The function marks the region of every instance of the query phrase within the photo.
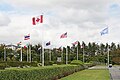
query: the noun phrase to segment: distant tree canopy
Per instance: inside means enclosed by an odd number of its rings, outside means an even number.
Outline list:
[[[76,60],[77,58],[76,53],[77,55],[77,50],[78,52],[78,59],[82,61],[83,59],[83,50],[84,48],[84,52],[85,62],[96,61],[96,62],[107,63],[107,57],[108,47],[110,51],[110,62],[113,63],[111,62],[118,64],[120,64],[120,44],[116,44],[112,42],[109,46],[108,43],[104,44],[103,43],[99,44],[98,44],[94,42],[90,42],[87,44],[83,41],[82,43],[78,42],[78,44],[72,46],[68,46],[67,45],[67,50],[66,48],[66,47],[60,48],[62,47],[58,48],[48,49],[44,49],[45,51],[44,50],[45,56],[45,62],[54,61],[52,62],[57,63],[57,58],[60,57],[61,57],[61,63],[65,63],[66,57],[66,49],[68,53],[68,61],[71,62],[72,60]],[[42,45],[40,44],[36,44],[38,45],[30,45],[31,49],[32,62],[33,61],[41,62],[42,60]],[[6,48],[6,56],[7,61],[19,61],[20,59],[20,50],[13,50],[10,48]],[[5,48],[4,44],[1,44],[0,47],[0,61],[3,61],[4,59],[4,46]],[[22,48],[23,50],[23,61],[26,61],[27,59],[27,48],[30,48],[28,47],[26,48]]]

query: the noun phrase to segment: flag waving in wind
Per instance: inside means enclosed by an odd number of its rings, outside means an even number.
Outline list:
[[[21,41],[17,43],[17,45],[21,45],[22,42]]]
[[[46,46],[49,46],[50,45],[50,41],[46,43]]]
[[[67,38],[67,32],[63,34],[59,37],[62,38]]]
[[[17,43],[17,45],[19,48],[22,43],[21,41]]]
[[[108,27],[104,29],[100,32],[101,36],[105,34],[108,34]]]
[[[71,44],[75,45],[78,44],[78,41],[77,41]]]
[[[43,15],[41,15],[37,17],[33,17],[32,20],[32,24],[35,25],[39,23],[43,23]]]
[[[24,40],[29,40],[30,38],[30,34],[29,34],[25,36],[24,35]]]

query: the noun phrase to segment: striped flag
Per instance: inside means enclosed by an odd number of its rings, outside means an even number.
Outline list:
[[[29,40],[30,38],[30,34],[29,34],[25,36],[24,35],[24,40]]]
[[[43,15],[41,15],[37,17],[33,17],[32,20],[32,24],[35,25],[39,23],[43,23]]]
[[[21,45],[23,43],[21,41],[17,43],[17,45]]]
[[[78,41],[77,41],[71,44],[75,45],[78,44]]]
[[[105,34],[108,34],[108,27],[104,29],[100,32],[101,36]]]
[[[63,34],[59,37],[62,38],[67,38],[67,32]]]

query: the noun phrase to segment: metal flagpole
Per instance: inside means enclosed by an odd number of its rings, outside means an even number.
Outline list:
[[[78,59],[78,44],[77,46],[77,61]]]
[[[21,49],[21,56],[20,60],[22,63],[22,46]]]
[[[42,60],[42,49],[40,49],[40,63]]]
[[[66,47],[66,64],[68,64],[68,55],[67,44]],[[67,38],[67,32],[63,34],[59,37],[62,38]],[[67,40],[66,41],[67,43]]]
[[[63,52],[63,48],[61,51],[62,51],[61,56],[63,63],[64,61]]]
[[[44,66],[44,35],[43,37],[44,33],[43,30],[44,32],[44,28],[43,26],[42,35],[43,39],[42,40],[42,66]]]
[[[6,61],[6,47],[4,45],[4,61]]]
[[[29,57],[31,63],[31,47],[29,43]]]
[[[44,66],[44,46],[42,46],[42,66]],[[43,41],[43,43],[44,43],[44,42]]]
[[[40,63],[41,61],[41,47],[38,48],[40,59]]]
[[[66,46],[66,64],[68,64],[68,50]]]
[[[28,61],[28,49],[29,49],[27,45],[27,63]]]
[[[68,49],[66,44],[66,64],[68,64]],[[66,41],[67,43],[67,39],[66,37]]]
[[[83,48],[83,64],[84,62],[84,54],[85,56],[84,46]]]
[[[61,61],[65,60],[63,58],[63,49],[61,49]]]
[[[33,25],[36,25],[38,23],[43,23],[43,14],[37,17],[33,17],[32,19]],[[42,40],[42,66],[44,66],[44,40]],[[41,33],[43,34],[43,32]],[[41,36],[43,37],[43,35]],[[44,27],[43,26],[43,28],[44,28]],[[42,29],[42,31],[43,31],[43,30]],[[44,39],[45,38],[43,38],[43,39]]]
[[[49,50],[49,56],[51,62],[51,50]]]
[[[109,65],[109,45],[108,47],[108,67]]]

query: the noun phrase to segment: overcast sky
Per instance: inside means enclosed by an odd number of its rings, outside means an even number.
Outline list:
[[[28,44],[26,43],[31,42],[33,44],[41,43],[41,41],[44,41],[44,43],[51,41],[51,46],[54,47],[69,45],[77,40],[81,42],[83,41],[88,42],[97,42],[102,43],[100,42],[106,43],[106,42],[110,43],[112,42],[119,43],[120,41],[120,0],[0,0],[0,43],[11,44],[15,44],[21,41],[22,41],[23,44]],[[32,25],[32,17],[38,16],[40,15],[43,14],[44,20],[42,24],[38,24],[35,26]],[[106,27],[110,28],[109,29],[109,33],[105,35],[101,36],[100,33]],[[64,39],[60,39],[60,35],[64,33],[67,32],[68,34],[68,38]],[[31,38],[29,41],[24,41],[24,35],[25,35],[29,34],[30,32]]]

